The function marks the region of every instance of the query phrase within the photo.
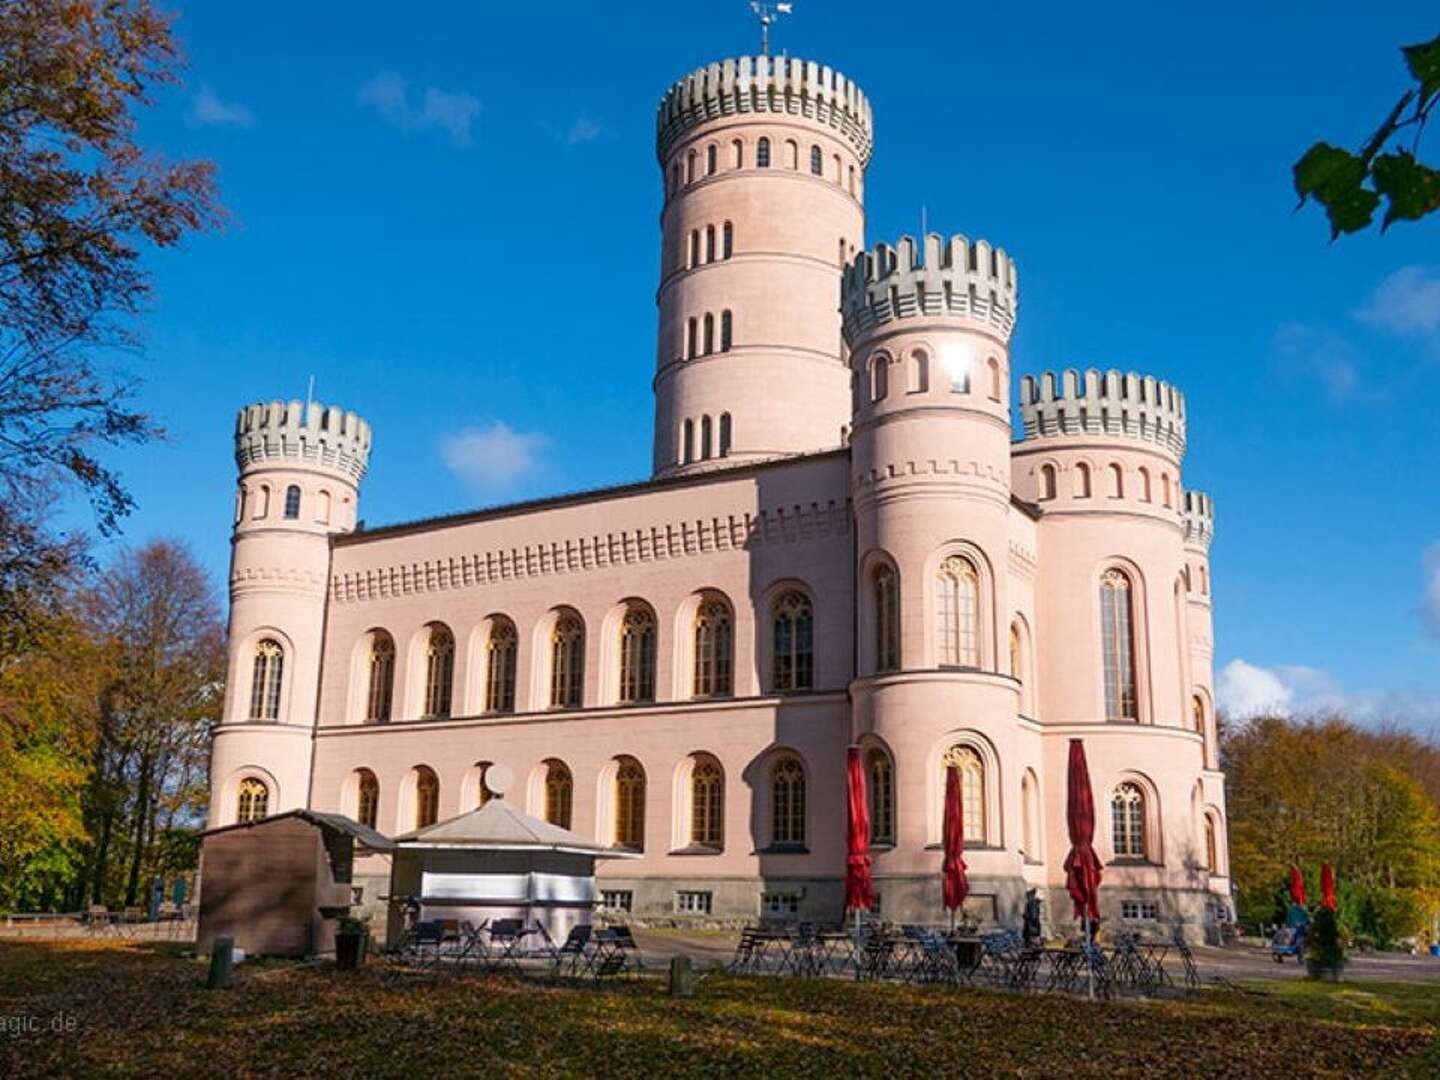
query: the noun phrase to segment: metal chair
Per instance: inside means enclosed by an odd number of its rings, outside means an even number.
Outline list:
[[[586,951],[591,941],[593,930],[590,924],[580,924],[571,927],[564,942],[552,952],[552,978],[557,978],[568,964],[570,977],[574,977],[578,975],[587,957]]]

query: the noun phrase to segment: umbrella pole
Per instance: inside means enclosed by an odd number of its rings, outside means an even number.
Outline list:
[[[1090,1000],[1094,1000],[1094,948],[1092,926],[1088,913],[1084,919],[1084,928],[1086,944],[1087,988],[1087,995]]]

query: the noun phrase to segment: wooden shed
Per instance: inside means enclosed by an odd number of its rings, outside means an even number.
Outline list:
[[[388,853],[395,845],[380,833],[342,815],[300,809],[255,821],[217,828],[203,833],[197,950],[208,950],[216,936],[229,935],[238,947],[250,955],[307,956],[334,951],[335,917],[349,909],[352,898],[351,881],[355,847]]]

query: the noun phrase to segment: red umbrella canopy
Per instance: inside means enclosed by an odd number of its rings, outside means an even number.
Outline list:
[[[1067,820],[1071,849],[1064,863],[1067,879],[1067,890],[1073,901],[1077,918],[1099,919],[1098,892],[1102,876],[1101,864],[1092,846],[1095,824],[1094,802],[1082,740],[1073,737],[1069,743],[1069,754],[1067,780]]]
[[[864,771],[859,747],[851,746],[847,751],[847,786],[848,790],[846,892],[846,910],[873,910],[875,902],[870,872],[869,839],[870,828]]]
[[[944,907],[953,912],[962,905],[969,889],[963,853],[964,835],[961,783],[958,766],[952,764],[947,766],[943,826],[943,844],[942,881]]]
[[[1337,906],[1335,873],[1331,864],[1327,862],[1322,864],[1321,875],[1322,906],[1331,911],[1335,911]]]
[[[1290,869],[1290,883],[1289,888],[1292,901],[1298,905],[1305,906],[1307,902],[1304,879],[1300,868],[1295,864]]]

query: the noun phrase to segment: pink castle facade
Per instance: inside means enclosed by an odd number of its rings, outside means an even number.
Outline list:
[[[972,918],[1017,926],[1026,890],[1037,889],[1052,923],[1063,920],[1067,740],[1085,739],[1098,811],[1096,846],[1105,864],[1102,909],[1115,924],[1181,925],[1194,937],[1228,910],[1227,830],[1212,701],[1211,500],[1182,485],[1187,413],[1181,392],[1151,377],[1092,370],[1014,379],[1008,345],[1019,304],[1016,264],[1002,249],[958,235],[865,246],[864,177],[872,146],[871,107],[854,83],[821,64],[761,56],[709,65],[671,87],[658,110],[658,152],[664,184],[653,478],[645,483],[358,532],[355,516],[372,433],[355,413],[296,402],[251,405],[239,414],[227,699],[213,742],[211,826],[300,807],[343,812],[392,835],[472,809],[488,796],[486,769],[510,766],[521,809],[642,855],[601,868],[606,904],[642,914],[839,918],[843,900],[846,746],[862,747],[871,799],[873,870],[885,917],[939,922],[941,811],[945,763],[962,767]],[[384,865],[357,869],[368,899],[383,891]]]

